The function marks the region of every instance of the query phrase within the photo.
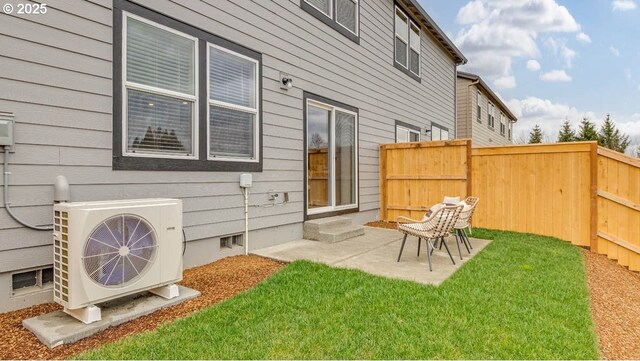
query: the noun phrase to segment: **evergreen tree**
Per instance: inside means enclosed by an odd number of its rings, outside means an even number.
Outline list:
[[[572,142],[576,140],[576,135],[574,130],[572,129],[568,120],[565,120],[560,130],[557,142]]]
[[[536,124],[531,132],[530,132],[528,144],[537,144],[542,143],[543,138],[543,134],[541,129],[539,125],[537,124]]]
[[[576,141],[598,141],[598,135],[596,129],[595,124],[585,117],[581,122],[578,132],[576,135]]]
[[[598,134],[598,144],[602,146],[619,152],[624,153],[626,149],[629,145],[629,136],[620,134],[609,114],[607,114]]]

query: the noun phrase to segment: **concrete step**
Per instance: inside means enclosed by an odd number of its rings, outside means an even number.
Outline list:
[[[364,235],[365,231],[363,226],[355,225],[350,225],[346,226],[332,227],[330,229],[322,230],[319,233],[317,240],[323,242],[334,243],[339,242],[356,237]]]
[[[322,218],[313,220],[309,220],[304,223],[303,232],[304,239],[317,240],[320,232],[323,231],[335,228],[343,227],[351,225],[351,219],[345,217],[341,217],[334,217]]]

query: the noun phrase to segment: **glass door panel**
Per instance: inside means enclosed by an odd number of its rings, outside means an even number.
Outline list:
[[[336,195],[335,204],[337,206],[351,205],[356,203],[356,129],[355,123],[356,119],[354,114],[346,113],[336,110],[335,113],[335,191]]]
[[[330,171],[331,167],[330,148],[330,134],[331,112],[332,111],[310,105],[308,106],[307,145],[307,150],[308,208],[311,209],[331,206],[331,191],[330,182],[331,176]]]

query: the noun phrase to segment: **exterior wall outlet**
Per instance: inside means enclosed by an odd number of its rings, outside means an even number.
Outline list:
[[[0,146],[14,146],[14,114],[6,112],[0,112]]]

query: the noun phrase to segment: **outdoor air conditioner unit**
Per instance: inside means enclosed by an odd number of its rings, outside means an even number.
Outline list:
[[[63,203],[54,205],[54,301],[62,305],[66,313],[88,324],[101,319],[100,310],[95,304],[147,290],[166,298],[178,297],[178,288],[174,283],[182,280],[183,267],[182,258],[182,202],[175,199],[142,199],[114,201]]]

